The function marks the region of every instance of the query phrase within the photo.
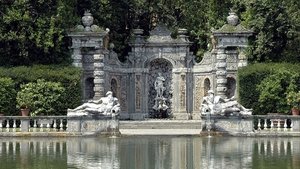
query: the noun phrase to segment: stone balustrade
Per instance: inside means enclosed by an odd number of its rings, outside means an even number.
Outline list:
[[[119,120],[115,117],[100,115],[93,116],[37,116],[33,117],[27,116],[28,117],[20,116],[0,116],[0,136],[74,136],[91,135],[104,134],[113,135],[118,133]]]
[[[231,135],[240,136],[300,136],[300,116],[282,115],[262,115],[244,116],[229,116],[228,117],[222,116],[202,116],[203,124],[203,129],[210,128],[212,132],[219,132]]]
[[[254,129],[257,131],[300,131],[300,116],[281,115],[266,115],[268,116],[261,115],[258,115],[254,116]]]
[[[0,116],[0,136],[74,136],[97,135],[101,134],[112,135],[120,134],[119,129],[119,121],[117,117],[106,116],[99,114],[100,115],[86,116],[38,116],[34,117],[12,116]],[[300,116],[280,115],[258,115],[250,116],[252,115],[244,116],[242,116],[203,116],[200,126],[203,132],[208,132],[204,129],[210,128],[209,132],[214,132],[237,136],[300,136]]]
[[[63,132],[67,130],[67,116],[38,116],[34,117],[26,116],[1,116],[0,119],[0,132]]]

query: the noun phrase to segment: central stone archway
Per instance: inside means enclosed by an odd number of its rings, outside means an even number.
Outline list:
[[[165,78],[164,87],[166,88],[163,94],[163,97],[167,99],[165,104],[170,108],[168,109],[167,110],[167,115],[170,115],[172,110],[171,109],[173,93],[172,88],[172,69],[173,67],[171,63],[167,60],[162,58],[158,58],[151,61],[149,65],[149,70],[148,87],[149,91],[148,98],[148,106],[149,116],[152,118],[156,118],[159,116],[156,111],[152,108],[155,104],[156,91],[154,85],[154,84],[159,72]]]

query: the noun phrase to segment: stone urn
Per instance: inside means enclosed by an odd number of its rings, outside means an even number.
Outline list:
[[[82,22],[85,27],[85,31],[91,31],[91,26],[93,23],[94,18],[93,18],[92,14],[88,11],[85,11],[84,16],[82,18]]]
[[[228,15],[227,20],[228,24],[233,25],[231,26],[236,26],[238,23],[239,19],[235,12],[231,11],[230,13],[229,11],[229,17]]]

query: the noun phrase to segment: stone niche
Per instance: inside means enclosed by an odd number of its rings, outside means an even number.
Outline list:
[[[108,32],[94,27],[90,25],[90,29],[85,29],[86,26],[77,26],[77,31],[70,33],[70,37],[72,37],[73,61],[73,65],[83,68],[83,76],[82,81],[84,89],[84,101],[89,99],[102,97],[106,91],[113,91],[114,96],[119,99],[121,106],[120,119],[135,119],[154,118],[157,113],[153,108],[155,102],[156,92],[154,84],[159,72],[165,78],[163,95],[167,109],[168,118],[177,119],[200,119],[200,105],[208,90],[212,90],[219,95],[225,98],[227,97],[236,96],[236,76],[238,67],[247,66],[247,59],[243,52],[247,45],[247,37],[253,34],[231,19],[236,19],[235,14],[230,13],[228,23],[218,30],[212,30],[212,50],[205,53],[201,62],[197,63],[194,59],[195,57],[190,50],[191,42],[189,42],[186,29],[179,29],[176,38],[172,38],[169,30],[164,24],[158,24],[156,28],[151,31],[149,38],[143,37],[143,29],[134,29],[130,43],[131,51],[126,58],[126,62],[120,62],[116,54],[113,49],[113,44],[108,49],[106,40]],[[97,29],[97,33],[92,31]]]

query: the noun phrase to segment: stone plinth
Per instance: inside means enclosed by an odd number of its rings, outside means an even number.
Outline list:
[[[232,116],[228,117],[220,116],[211,116],[210,119],[211,126],[212,128],[211,130],[213,131],[225,133],[225,134],[238,136],[249,135],[253,134],[254,132],[253,118],[250,116],[245,116],[245,118],[242,116]],[[204,117],[201,119],[204,121],[207,121],[207,119],[208,118]],[[202,123],[205,124],[204,122]]]
[[[100,115],[95,115],[91,116],[87,116],[69,117],[68,120],[68,127],[67,131],[70,132],[78,132],[82,134],[80,135],[94,135],[103,134],[114,135],[119,134],[119,121],[117,118],[108,116]]]

